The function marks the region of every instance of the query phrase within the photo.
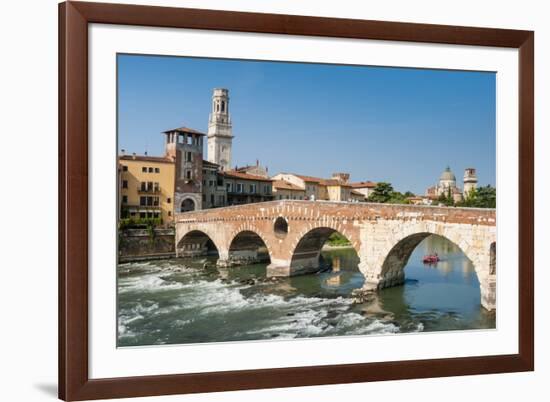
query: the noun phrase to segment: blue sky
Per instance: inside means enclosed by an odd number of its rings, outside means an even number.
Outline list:
[[[269,173],[294,172],[312,176],[329,177],[332,172],[350,172],[352,181],[370,180],[391,182],[396,190],[424,193],[426,187],[433,185],[448,164],[453,171],[461,188],[463,171],[467,167],[476,167],[480,185],[495,184],[496,156],[496,119],[495,106],[496,78],[495,73],[293,63],[264,62],[154,56],[119,55],[118,66],[119,149],[140,154],[147,150],[149,155],[163,155],[163,137],[160,132],[184,125],[206,132],[213,87],[229,88],[231,117],[233,122],[233,165],[253,164],[257,159],[269,168]]]

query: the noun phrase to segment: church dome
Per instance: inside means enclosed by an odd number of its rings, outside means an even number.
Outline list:
[[[456,182],[456,178],[455,176],[450,169],[449,165],[441,175],[440,177],[440,181],[452,181]]]

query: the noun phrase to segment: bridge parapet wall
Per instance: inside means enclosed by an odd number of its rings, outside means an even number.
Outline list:
[[[196,222],[229,222],[243,220],[259,220],[273,218],[283,215],[290,219],[303,220],[317,220],[329,215],[332,219],[341,220],[347,219],[359,221],[387,219],[403,221],[413,221],[424,220],[491,226],[496,225],[496,214],[494,209],[461,208],[392,204],[314,201],[282,200],[259,203],[249,204],[175,214],[175,223]]]

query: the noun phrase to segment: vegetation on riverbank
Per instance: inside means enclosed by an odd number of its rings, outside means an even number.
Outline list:
[[[119,229],[122,230],[130,228],[152,228],[157,227],[162,225],[162,218],[123,218],[119,220]]]
[[[348,239],[339,233],[338,232],[334,232],[325,243],[325,246],[334,247],[346,247],[351,246],[351,244]]]

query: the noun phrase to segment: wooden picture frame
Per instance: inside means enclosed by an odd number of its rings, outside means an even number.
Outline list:
[[[329,384],[526,371],[534,370],[534,61],[534,32],[526,31],[327,18],[145,6],[73,2],[59,4],[59,398],[66,400],[78,400],[129,397]],[[519,354],[509,355],[301,367],[101,379],[90,379],[88,372],[88,302],[88,27],[91,23],[180,28],[381,40],[515,48],[519,50],[519,259]]]

